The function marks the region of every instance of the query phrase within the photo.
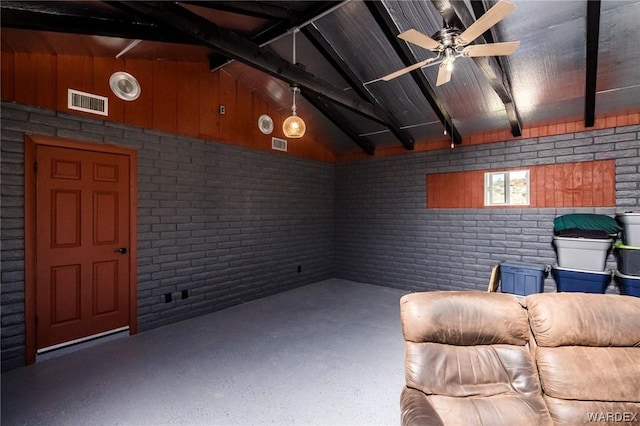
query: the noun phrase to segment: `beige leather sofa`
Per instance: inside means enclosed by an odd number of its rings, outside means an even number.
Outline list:
[[[401,420],[404,425],[520,425],[640,424],[640,298],[607,294],[565,293],[536,294],[519,299],[509,294],[460,291],[410,293],[401,298],[401,315],[403,335],[406,343],[405,366],[406,385],[401,394]]]

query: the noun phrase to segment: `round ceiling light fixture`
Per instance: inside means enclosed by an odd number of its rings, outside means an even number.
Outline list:
[[[109,80],[110,87],[114,94],[119,98],[126,101],[134,101],[141,95],[141,89],[139,84],[135,77],[126,72],[119,71],[112,74]]]
[[[272,133],[274,128],[274,124],[273,121],[269,115],[264,114],[259,117],[258,122],[258,126],[260,130],[263,134],[267,135]]]

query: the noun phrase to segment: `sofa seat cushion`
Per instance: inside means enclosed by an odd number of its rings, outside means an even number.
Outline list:
[[[553,424],[547,408],[541,395],[524,397],[512,394],[495,395],[491,397],[469,397],[463,398],[438,395],[427,395],[417,390],[407,388],[403,393],[401,399],[401,416],[403,425],[490,425],[495,426],[506,425],[510,426],[523,424],[525,418],[527,424],[543,426]]]
[[[559,425],[601,425],[605,424],[616,425],[636,425],[640,423],[640,403],[626,402],[596,401],[585,401],[558,399],[544,395],[544,399],[554,424]]]
[[[405,356],[405,375],[407,386],[420,390],[428,394],[439,394],[453,397],[490,396],[511,393],[526,396],[541,394],[538,376],[527,347],[501,344],[493,345],[460,346],[437,343],[421,343],[407,342]]]
[[[563,346],[551,348],[538,347],[536,357],[541,383],[545,395],[557,398],[592,401],[640,402],[640,348],[616,347]]]

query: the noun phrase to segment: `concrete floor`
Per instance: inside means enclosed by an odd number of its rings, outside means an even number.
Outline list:
[[[377,286],[332,279],[133,336],[115,339],[2,374],[2,425],[366,425],[399,425],[399,397],[404,381],[403,365],[404,349],[399,317],[399,299],[405,292]]]

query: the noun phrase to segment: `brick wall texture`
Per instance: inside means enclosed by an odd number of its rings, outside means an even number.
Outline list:
[[[24,133],[30,133],[133,147],[138,150],[138,330],[142,331],[303,285],[333,277],[334,233],[334,165],[157,132],[3,102],[1,137],[1,277],[2,367],[6,369],[24,365]],[[189,299],[181,300],[178,294],[185,289],[189,291]],[[173,293],[174,301],[164,303],[164,293]]]
[[[445,289],[486,290],[491,267],[504,259],[549,264],[556,262],[551,237],[554,216],[575,212],[592,212],[612,215],[618,211],[640,209],[640,125],[517,141],[458,147],[454,150],[432,151],[330,164],[177,136],[31,107],[3,102],[1,129],[1,277],[2,369],[14,368],[24,364],[24,133],[30,133],[134,147],[138,152],[138,328],[142,331],[332,277],[416,291]],[[426,209],[425,174],[594,160],[614,159],[616,163],[616,207],[595,209]],[[164,293],[172,292],[177,300],[164,304]],[[185,288],[191,296],[183,301],[177,295]],[[553,291],[556,285],[548,277],[545,290]],[[608,258],[609,267],[616,267],[612,257]]]
[[[618,211],[640,210],[640,125],[515,141],[469,146],[460,146],[452,150],[427,152],[340,163],[336,164],[336,277],[414,291],[431,290],[486,290],[492,266],[505,260],[550,265],[556,262],[556,254],[552,245],[553,219],[557,216],[570,213],[595,213],[613,215]],[[616,208],[512,208],[450,209],[426,209],[426,174],[430,173],[522,167],[534,165],[614,159],[616,164]],[[555,281],[550,277],[545,280],[545,291],[555,291]],[[607,267],[615,269],[615,260],[610,254]],[[606,291],[618,293],[616,286],[611,284]]]

